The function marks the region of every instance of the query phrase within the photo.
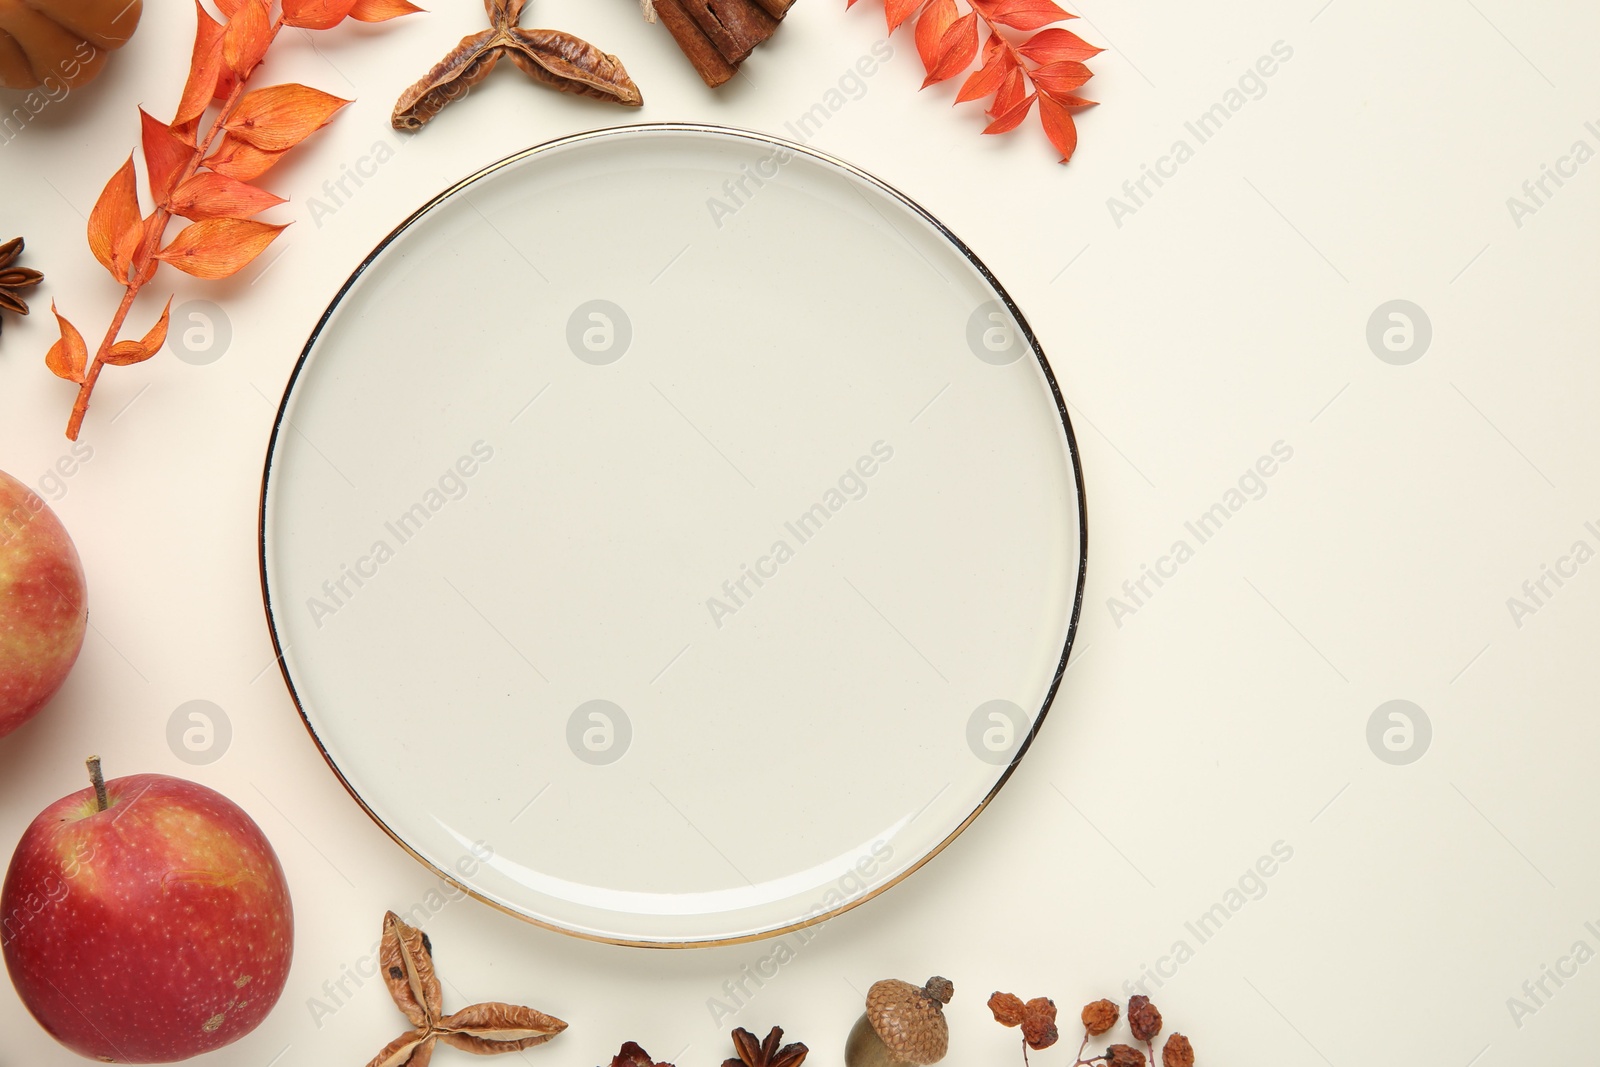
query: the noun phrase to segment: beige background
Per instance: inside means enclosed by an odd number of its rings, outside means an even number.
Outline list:
[[[1061,170],[1036,130],[981,140],[976,108],[950,109],[951,89],[925,91],[908,32],[894,38],[897,56],[829,120],[812,143],[878,173],[935,212],[989,263],[1035,324],[1072,407],[1085,460],[1091,519],[1089,590],[1076,658],[1039,744],[995,805],[951,850],[896,891],[828,925],[729,1022],[714,1024],[706,1002],[770,947],[657,954],[582,944],[466,903],[447,903],[429,922],[450,1000],[523,999],[574,1023],[559,1043],[530,1054],[556,1067],[594,1067],[630,1037],[686,1067],[722,1060],[727,1026],[783,1024],[831,1064],[871,980],[945,973],[955,981],[953,1062],[1005,1063],[1017,1048],[981,1006],[991,989],[1051,995],[1067,1010],[1161,967],[1157,1002],[1211,1064],[1498,1063],[1578,1054],[1600,998],[1600,967],[1587,963],[1536,1003],[1521,990],[1598,929],[1592,651],[1600,599],[1600,565],[1585,565],[1518,627],[1506,602],[1600,523],[1593,403],[1598,164],[1586,165],[1518,224],[1506,201],[1583,141],[1600,150],[1591,14],[1490,0],[1250,2],[1222,8],[1093,0],[1076,29],[1103,44],[1079,157]],[[781,133],[883,36],[878,6],[806,1],[725,93],[703,92],[661,29],[640,24],[630,0],[536,1],[526,22],[574,31],[623,56],[649,102],[637,116],[536,91],[507,71],[412,142],[387,130],[392,98],[482,15],[465,0],[400,24],[284,41],[264,77],[302,80],[358,101],[264,183],[292,201],[272,214],[297,223],[260,263],[230,284],[167,277],[180,296],[225,304],[235,342],[209,367],[172,358],[106,375],[84,436],[94,453],[55,505],[75,535],[91,580],[94,625],[79,668],[52,709],[0,747],[0,841],[13,842],[38,808],[78,786],[82,756],[98,749],[115,773],[158,769],[221,787],[252,812],[279,847],[295,893],[301,934],[290,988],[264,1027],[213,1063],[364,1063],[402,1024],[377,981],[346,981],[338,1010],[323,988],[369,956],[382,910],[424,904],[437,885],[362,817],[309,744],[275,669],[260,606],[254,539],[260,465],[278,395],[311,324],[350,269],[406,212],[471,170],[542,139],[627,119],[716,121]],[[83,217],[136,136],[134,103],[170,112],[188,53],[192,15],[160,4],[102,82],[46,110],[0,151],[1,229],[29,237],[29,261],[82,327],[104,322],[115,295],[83,244]],[[42,368],[50,324],[38,313],[0,340],[0,467],[35,483],[62,455],[71,391]],[[1294,457],[1135,613],[1116,618],[1106,603],[1281,440]],[[232,722],[232,747],[212,765],[191,768],[168,749],[165,724],[177,706],[212,700]],[[1432,746],[1412,765],[1387,764],[1367,745],[1368,718],[1390,699],[1413,700],[1432,721]],[[1432,346],[1411,365],[1386,364],[1367,346],[1368,317],[1395,298],[1415,302],[1432,321]],[[1280,41],[1294,54],[1204,145],[1186,129]],[[67,1062],[10,995],[0,998],[6,1064]],[[1107,202],[1182,139],[1194,154],[1119,227]],[[314,221],[311,198],[381,144],[406,144],[354,196]],[[1187,926],[1217,904],[1239,906],[1204,944]],[[1259,883],[1245,876],[1278,843],[1293,855]]]

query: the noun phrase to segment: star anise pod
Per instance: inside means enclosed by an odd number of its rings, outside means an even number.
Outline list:
[[[567,1023],[527,1007],[494,1002],[477,1003],[447,1016],[443,1013],[442,988],[434,968],[431,943],[426,935],[390,912],[385,917],[379,960],[384,980],[395,1003],[414,1027],[384,1048],[367,1067],[427,1067],[438,1041],[478,1056],[518,1051],[546,1042],[566,1029]]]
[[[24,250],[25,244],[23,238],[19,237],[0,244],[0,312],[9,312],[25,316],[30,312],[28,306],[18,293],[38,285],[43,279],[43,274],[36,270],[14,266],[15,261]],[[5,319],[0,315],[0,327]]]
[[[484,0],[492,28],[464,38],[441,62],[400,96],[392,116],[392,125],[399,130],[419,130],[449,103],[461,97],[490,74],[501,58],[509,59],[533,79],[559,91],[598,98],[627,106],[642,106],[642,96],[620,61],[615,57],[568,33],[543,29],[528,30],[517,26],[526,0]]]
[[[742,1028],[732,1030],[732,1039],[737,1055],[724,1061],[722,1067],[800,1067],[808,1055],[809,1049],[804,1043],[781,1044],[783,1029],[774,1025],[764,1041],[758,1041],[754,1034]]]
[[[668,1063],[656,1063],[647,1051],[636,1042],[628,1041],[622,1045],[618,1054],[613,1058],[610,1067],[674,1067]]]

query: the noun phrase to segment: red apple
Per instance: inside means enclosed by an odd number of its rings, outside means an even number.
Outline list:
[[[289,890],[275,852],[254,821],[226,797],[197,783],[148,773],[101,783],[97,758],[90,760],[93,787],[64,797],[39,813],[17,846],[0,895],[0,946],[14,986],[34,1018],[63,1045],[84,1056],[108,1062],[161,1063],[185,1059],[225,1046],[251,1032],[271,1010],[284,988],[292,958],[293,924]]]
[[[6,735],[33,717],[58,691],[78,657],[84,639],[87,620],[85,579],[74,544],[55,514],[35,492],[5,473],[0,471],[0,736]]]

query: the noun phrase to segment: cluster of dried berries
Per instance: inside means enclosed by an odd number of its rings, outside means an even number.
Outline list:
[[[495,1002],[478,1003],[448,1015],[444,1015],[441,983],[434,968],[431,943],[426,934],[402,921],[394,912],[385,915],[379,959],[385,983],[397,1007],[404,1013],[413,1028],[389,1044],[369,1063],[368,1067],[428,1067],[436,1044],[441,1041],[450,1046],[479,1056],[519,1051],[544,1043],[566,1029],[566,1022],[527,1007]],[[618,1065],[622,1067],[650,1067],[648,1059],[641,1065]]]
[[[1091,1040],[1105,1035],[1117,1026],[1122,1014],[1118,1003],[1102,999],[1086,1005],[1081,1012],[1084,1035],[1074,1067],[1146,1067],[1147,1061],[1153,1067],[1156,1060],[1154,1041],[1164,1028],[1161,1013],[1147,996],[1137,995],[1128,1000],[1127,1019],[1134,1040],[1145,1045],[1145,1051],[1124,1043],[1111,1044],[1099,1055],[1085,1057]],[[1041,1051],[1055,1044],[1059,1036],[1056,1024],[1056,1006],[1049,999],[1041,997],[1024,1002],[1014,994],[995,992],[988,1003],[995,1019],[1006,1027],[1022,1027],[1025,1063],[1028,1049]],[[1194,1067],[1194,1054],[1189,1038],[1174,1032],[1168,1038],[1161,1052],[1161,1067]]]
[[[1053,24],[1077,17],[1050,0],[965,0],[971,9],[963,16],[954,0],[885,0],[886,20],[890,33],[916,15],[915,40],[927,74],[923,88],[964,74],[980,56],[980,30],[986,32],[979,68],[967,76],[956,97],[956,103],[994,98],[987,112],[990,120],[982,133],[997,134],[1016,129],[1037,106],[1043,129],[1065,163],[1074,155],[1078,138],[1073,113],[1096,103],[1073,94],[1093,75],[1084,62],[1104,50]],[[1025,40],[1014,40],[1005,30],[1033,34]]]
[[[643,104],[641,93],[617,58],[570,34],[549,29],[523,29],[518,25],[526,0],[484,0],[492,27],[464,39],[427,74],[406,90],[398,100],[392,116],[392,125],[399,130],[418,130],[450,103],[462,97],[488,76],[502,58],[508,59],[535,81],[556,90],[636,107]]]
[[[0,244],[0,312],[10,312],[24,316],[29,313],[29,306],[19,294],[23,291],[38,285],[45,277],[37,270],[14,266],[16,260],[24,250],[25,244],[23,239],[19,237]],[[0,326],[3,326],[3,316],[0,316]]]
[[[125,291],[111,324],[92,359],[80,332],[57,312],[61,337],[45,356],[50,371],[79,387],[66,435],[75,441],[103,366],[133,365],[153,357],[167,337],[168,312],[140,340],[117,340],[138,295],[163,262],[200,279],[230,277],[258,257],[285,227],[255,220],[256,215],[284,200],[250,184],[304,139],[323,126],[348,102],[297,83],[244,91],[283,27],[324,31],[348,19],[376,23],[421,10],[406,0],[280,0],[275,14],[273,0],[214,0],[225,21],[218,21],[196,0],[197,31],[185,88],[172,123],[164,123],[141,110],[143,155],[152,208],[146,215],[140,203],[137,176],[132,155],[107,184],[89,218],[88,239],[93,254]],[[192,221],[168,244],[164,235],[174,215]],[[217,109],[209,124],[203,120],[216,104]]]

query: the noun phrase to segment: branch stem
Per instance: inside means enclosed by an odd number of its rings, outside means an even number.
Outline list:
[[[247,77],[237,80],[202,138],[198,140],[190,158],[166,195],[158,204],[146,224],[140,245],[131,261],[124,295],[92,362],[88,368],[73,407],[66,434],[69,440],[78,440],[93,390],[139,293],[160,265],[155,258],[161,247],[166,230],[174,213],[171,198],[176,189],[195,174],[242,98]],[[275,39],[284,24],[281,14],[271,26],[271,41]]]
[[[109,807],[109,801],[101,767],[101,761],[99,755],[92,755],[85,761],[96,797],[97,811],[103,812]]]

